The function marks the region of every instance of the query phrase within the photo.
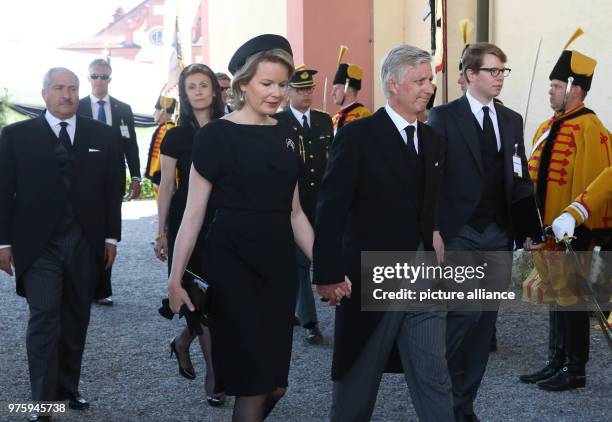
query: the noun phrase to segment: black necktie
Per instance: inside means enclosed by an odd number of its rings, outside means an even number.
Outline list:
[[[303,124],[303,128],[306,132],[307,131],[310,129],[308,122],[307,116],[305,114],[302,116]]]
[[[70,152],[72,148],[72,145],[69,134],[68,135],[67,129],[68,123],[66,122],[60,122],[61,130],[60,128],[59,135],[59,141],[66,149],[66,150]]]
[[[482,109],[484,114],[483,119],[483,133],[484,137],[487,142],[491,142],[497,152],[498,149],[497,142],[493,125],[489,112],[489,107],[484,105]]]
[[[411,125],[409,125],[404,129],[406,133],[407,137],[407,140],[406,145],[408,149],[411,154],[418,155],[417,151],[415,147],[414,142],[415,127]]]

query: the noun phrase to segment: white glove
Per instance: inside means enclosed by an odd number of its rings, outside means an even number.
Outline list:
[[[564,212],[552,222],[552,229],[554,234],[558,241],[561,241],[566,235],[572,238],[575,229],[576,221],[574,217],[570,213]]]

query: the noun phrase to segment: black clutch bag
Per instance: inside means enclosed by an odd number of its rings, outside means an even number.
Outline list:
[[[183,277],[182,284],[195,308],[195,311],[191,312],[186,305],[182,305],[179,314],[179,318],[185,317],[191,334],[196,335],[202,334],[201,325],[208,326],[208,318],[210,297],[210,288],[208,283],[201,277],[186,269],[184,272],[192,277]],[[162,316],[170,320],[173,318],[174,314],[170,308],[169,303],[169,298],[162,299],[162,306],[157,310]]]

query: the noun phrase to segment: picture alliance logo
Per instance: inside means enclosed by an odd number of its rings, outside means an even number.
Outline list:
[[[488,263],[478,266],[438,266],[421,264],[416,266],[405,263],[397,263],[392,266],[374,266],[373,271],[372,282],[379,284],[386,280],[404,280],[414,284],[418,280],[452,280],[459,284],[471,280],[482,280],[485,276],[485,270]]]

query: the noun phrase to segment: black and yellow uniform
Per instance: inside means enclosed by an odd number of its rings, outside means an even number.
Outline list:
[[[332,119],[333,127],[334,132],[335,132],[346,124],[354,120],[369,116],[373,113],[363,105],[357,102],[356,102],[346,107],[341,109],[334,115]]]
[[[586,198],[590,184],[612,163],[612,147],[609,133],[594,112],[581,103],[554,116],[540,125],[534,137],[532,155],[529,161],[529,172],[534,184],[544,226],[549,226],[562,212],[567,211],[585,223],[576,230],[576,239],[572,242],[573,250],[590,251],[597,243],[600,234],[612,228],[612,203],[608,202],[582,214],[584,205],[572,206],[576,198]],[[586,311],[572,311],[571,306],[584,300],[578,289],[580,281],[574,262],[563,253],[553,257],[545,252],[536,251],[532,254],[535,266],[542,280],[542,287],[553,303],[550,314],[548,366],[539,372],[521,377],[524,382],[538,382],[539,388],[557,391],[585,386],[585,369],[589,353],[589,317]],[[550,75],[550,80],[559,80],[568,84],[567,93],[572,85],[580,86],[584,92],[589,91],[596,61],[576,51],[564,50]],[[560,248],[549,239],[544,249],[552,250]]]
[[[346,46],[341,46],[338,61],[338,67],[332,84],[344,84],[344,95],[346,95],[349,86],[357,91],[361,90],[363,74],[363,69],[358,65],[350,63],[341,63],[344,56],[348,49]],[[372,115],[371,111],[361,104],[356,101],[350,104],[342,104],[343,107],[334,115],[332,119],[334,135],[339,128],[352,121]]]

